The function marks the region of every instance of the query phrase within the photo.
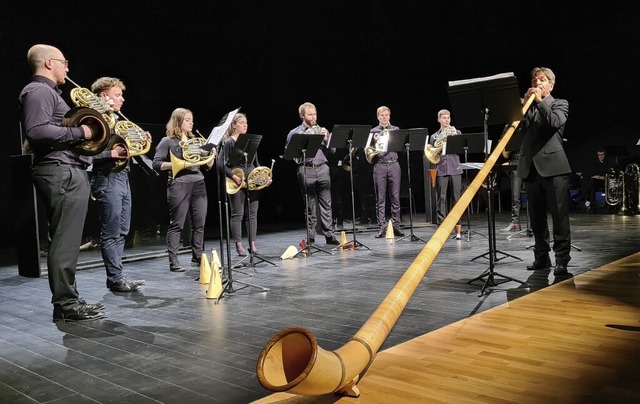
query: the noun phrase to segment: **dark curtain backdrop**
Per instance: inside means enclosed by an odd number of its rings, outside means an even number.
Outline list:
[[[436,4],[420,1],[385,2],[376,0],[335,3],[301,3],[292,8],[273,2],[222,1],[158,3],[146,0],[108,3],[24,1],[4,4],[0,24],[3,42],[0,54],[3,67],[2,120],[5,142],[3,188],[8,191],[2,201],[2,223],[11,224],[17,207],[10,188],[9,156],[22,153],[16,98],[31,76],[25,54],[33,43],[47,43],[59,47],[70,61],[69,78],[87,88],[96,78],[107,75],[121,78],[127,86],[123,111],[129,119],[152,131],[154,146],[164,135],[164,125],[175,107],[187,107],[195,113],[196,129],[207,136],[224,114],[238,107],[248,115],[249,132],[264,135],[258,154],[264,166],[275,158],[274,183],[262,192],[259,222],[275,225],[303,221],[303,206],[292,163],[280,159],[288,131],[300,123],[296,108],[305,100],[317,104],[319,123],[330,129],[335,124],[377,124],[376,107],[387,104],[392,110],[392,123],[402,128],[427,127],[431,133],[438,128],[437,110],[450,107],[447,82],[513,71],[523,93],[529,82],[529,71],[535,66],[550,66],[558,77],[553,95],[570,100],[570,112],[566,144],[574,171],[580,171],[592,160],[599,145],[624,145],[631,159],[635,159],[640,132],[637,128],[635,95],[640,93],[640,82],[636,77],[640,59],[640,3],[613,0],[596,9],[570,3],[546,1],[454,1]],[[137,186],[149,191],[135,193],[136,214],[153,216],[133,218],[135,223],[153,223],[166,221],[164,177]],[[424,210],[422,158],[420,152],[412,154],[413,190],[420,209]],[[208,227],[218,227],[217,181],[213,175],[208,181],[210,201]],[[4,246],[13,242],[10,225],[0,241]],[[502,127],[490,129],[491,137],[499,137]],[[72,87],[70,82],[63,87],[66,97]],[[459,128],[474,132],[478,128]]]

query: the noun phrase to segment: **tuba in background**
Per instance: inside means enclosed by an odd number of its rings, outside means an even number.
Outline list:
[[[377,159],[381,153],[386,152],[389,139],[389,129],[385,129],[380,132],[373,134],[373,140],[372,145],[365,147],[364,151],[366,159],[369,163],[374,164]]]
[[[179,145],[182,149],[183,159],[179,158],[170,152],[173,179],[182,169],[208,164],[214,160],[216,156],[216,153],[211,143],[207,144],[207,140],[203,137],[194,137],[184,141],[180,141]]]
[[[618,214],[636,214],[640,213],[640,168],[637,163],[627,164],[624,171],[616,171],[612,168],[612,172],[605,175],[605,202],[611,206],[620,206]]]
[[[613,206],[620,204],[623,198],[623,185],[624,173],[621,171],[616,171],[613,169],[611,169],[612,172],[605,175],[604,183],[605,185],[605,201],[608,205]]]
[[[434,145],[427,143],[425,150],[425,155],[429,161],[433,164],[438,164],[440,160],[441,155],[448,136],[457,134],[457,129],[453,126],[449,126],[441,132],[439,139],[435,141]]]

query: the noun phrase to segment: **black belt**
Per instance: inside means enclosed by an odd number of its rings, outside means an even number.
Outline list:
[[[379,160],[375,163],[386,164],[390,164],[395,163],[398,161],[396,160]]]
[[[315,164],[311,163],[305,163],[304,166],[308,167],[317,168],[322,166],[326,164],[326,163]]]

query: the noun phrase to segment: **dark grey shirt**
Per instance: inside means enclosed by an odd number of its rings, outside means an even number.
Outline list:
[[[67,148],[71,143],[84,140],[84,134],[82,129],[78,127],[61,127],[64,116],[70,109],[61,96],[61,92],[52,80],[43,76],[34,75],[31,82],[24,87],[20,94],[18,101],[21,110],[23,129],[34,156],[34,165],[59,163],[86,167],[91,163],[92,157],[80,155]]]
[[[161,172],[160,168],[163,162],[171,162],[171,153],[180,160],[184,160],[183,150],[180,144],[180,140],[166,136],[158,143],[152,163],[154,170]],[[198,182],[196,181],[204,180],[204,176],[200,168],[207,169],[209,167],[205,164],[187,167],[179,171],[174,179],[171,173],[168,176],[168,184],[173,181],[185,183]]]

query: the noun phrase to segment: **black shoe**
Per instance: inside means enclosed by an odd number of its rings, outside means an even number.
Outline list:
[[[53,315],[53,321],[74,321],[93,320],[100,319],[106,316],[105,312],[97,310],[88,310],[87,305],[79,304],[73,308],[63,311],[57,308],[54,308]]]
[[[384,238],[386,234],[386,230],[383,226],[375,236],[375,238]]]
[[[171,263],[170,266],[170,271],[175,272],[184,272],[185,270],[184,266],[183,268],[179,263]]]
[[[393,227],[393,230],[394,236],[398,237],[402,237],[405,236],[405,233],[401,231],[398,227]]]
[[[110,290],[113,292],[130,292],[137,291],[138,289],[138,284],[135,283],[126,279],[123,279],[123,280],[115,283],[110,286]]]
[[[191,267],[200,267],[201,263],[200,265],[200,262],[192,260],[191,263]]]
[[[566,264],[556,264],[554,271],[554,275],[558,276],[559,275],[564,275],[568,274],[568,272]]]
[[[340,245],[340,242],[334,237],[327,237],[326,240],[326,244],[329,245]]]
[[[145,280],[137,280],[129,279],[125,277],[124,279],[128,282],[137,285],[135,286],[140,286],[145,284]]]
[[[551,267],[551,263],[548,261],[534,261],[532,264],[527,266],[526,269],[531,271],[535,270],[548,269]]]
[[[83,297],[79,297],[77,302],[81,305],[85,306],[86,309],[90,311],[99,311],[104,309],[105,308],[104,304],[100,303],[95,303],[91,304],[86,302],[86,301]]]

